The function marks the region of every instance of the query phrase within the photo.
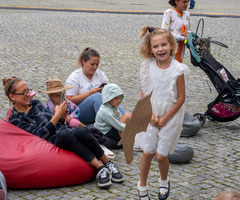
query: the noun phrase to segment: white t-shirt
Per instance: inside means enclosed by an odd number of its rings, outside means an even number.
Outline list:
[[[66,81],[66,85],[73,85],[73,88],[66,90],[66,95],[68,96],[72,96],[85,93],[86,92],[87,92],[93,88],[97,88],[98,87],[103,83],[109,83],[109,80],[107,76],[100,70],[96,70],[91,80],[88,79],[84,74],[82,68],[78,68],[80,69],[73,71],[67,79]]]

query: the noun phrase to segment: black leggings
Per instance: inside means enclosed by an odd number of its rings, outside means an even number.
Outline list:
[[[55,145],[63,149],[70,151],[74,153],[85,160],[85,161],[90,162],[96,157],[98,160],[103,156],[104,152],[99,144],[95,138],[90,134],[88,129],[84,127],[76,127],[78,128],[70,129],[65,129],[61,130],[58,132],[56,140]]]

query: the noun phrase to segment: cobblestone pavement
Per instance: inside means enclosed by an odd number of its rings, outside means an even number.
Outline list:
[[[28,81],[29,86],[36,91],[45,89],[45,80],[57,77],[64,81],[75,68],[78,55],[84,47],[89,46],[98,50],[101,55],[100,67],[108,76],[111,82],[118,83],[125,93],[123,104],[127,111],[132,111],[140,95],[139,67],[142,60],[138,53],[141,41],[138,36],[143,25],[160,26],[162,15],[126,15],[95,13],[81,13],[42,11],[32,11],[0,9],[0,63],[1,69],[0,78],[16,75]],[[239,146],[240,138],[239,132],[240,128],[240,119],[231,122],[221,123],[208,121],[195,137],[187,138],[181,138],[180,142],[186,143],[194,149],[194,157],[190,163],[178,165],[170,164],[171,192],[169,200],[204,200],[213,199],[216,194],[223,190],[240,190],[240,164],[239,160],[240,154]],[[97,186],[95,181],[81,185],[70,187],[55,188],[34,190],[8,190],[8,199],[21,200],[33,199],[37,200],[46,199],[69,199],[76,200],[85,199],[89,200],[98,199],[137,199],[136,183],[139,179],[140,153],[134,151],[134,162],[130,165],[126,165],[122,150],[116,150],[117,155],[114,159],[125,176],[124,184],[113,184],[109,190],[100,190]],[[204,37],[211,36],[215,40],[225,43],[230,48],[226,49],[216,45],[212,45],[212,55],[231,72],[234,77],[239,77],[240,71],[239,39],[240,33],[239,18],[212,18],[204,17],[205,22]],[[191,68],[191,74],[187,76],[187,86],[186,111],[191,114],[206,111],[208,103],[215,99],[217,94],[208,77],[199,68],[191,66],[188,51],[183,61]],[[133,1],[136,5],[127,5],[129,1],[121,1],[124,6],[118,6],[117,1],[82,1],[78,4],[74,0],[64,1],[59,0],[53,1],[39,1],[39,4],[24,0],[20,6],[71,7],[105,9],[132,9],[136,7],[142,10],[156,10],[156,2],[143,8],[140,4],[148,5],[148,1]],[[199,12],[205,5],[201,2],[208,2],[210,6],[203,11],[228,14],[232,13],[239,14],[239,0],[231,0],[227,4],[222,0],[207,1],[203,0],[196,3],[196,7],[193,11]],[[157,164],[154,159],[149,176],[150,193],[153,199],[157,199],[159,174]],[[0,106],[0,118],[4,118],[6,112],[9,108],[9,102],[4,96],[3,88],[0,84],[1,101]],[[19,5],[19,1],[6,1],[0,0],[0,5],[14,6]],[[193,30],[195,30],[199,17],[192,17]],[[46,101],[46,96],[40,93],[36,96],[42,101]]]
[[[168,0],[153,0],[149,1],[145,0],[120,0],[122,1],[114,0],[67,0],[69,1],[63,0],[43,0],[39,1],[29,0],[24,0],[19,3],[19,0],[0,0],[0,6],[12,6],[35,7],[59,8],[89,9],[110,10],[146,11],[161,12],[169,8]],[[225,0],[197,0],[196,3],[195,8],[190,12],[195,13],[208,13],[231,14],[240,14],[239,8],[240,8],[238,0],[229,0],[227,4]]]

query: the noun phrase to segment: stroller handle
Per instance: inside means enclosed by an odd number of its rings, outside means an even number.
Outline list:
[[[185,40],[184,42],[187,46],[191,52],[192,57],[193,56],[197,63],[200,63],[203,56],[206,55],[210,54],[210,43],[219,45],[220,46],[226,48],[228,48],[229,47],[221,42],[212,40],[211,41],[211,37],[206,38],[202,38],[204,27],[204,20],[202,17],[198,22],[196,30],[196,33],[191,32],[188,34],[187,35],[187,43]],[[199,37],[197,33],[200,25],[201,22],[202,24],[201,36]]]
[[[201,34],[200,38],[202,38],[204,27],[204,20],[205,19],[201,18],[200,19],[198,22],[196,30],[196,35],[198,35],[198,30],[200,23],[201,21],[202,23],[202,27]]]
[[[228,46],[221,42],[217,41],[212,41],[211,39],[211,43],[216,44],[222,47],[227,48],[228,48]]]

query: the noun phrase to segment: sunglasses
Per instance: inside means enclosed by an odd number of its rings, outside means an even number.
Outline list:
[[[32,92],[32,89],[28,89],[24,92],[20,93],[12,93],[15,95],[25,95],[25,96]]]

